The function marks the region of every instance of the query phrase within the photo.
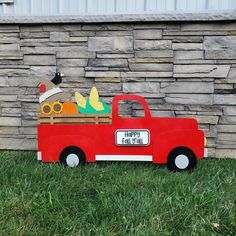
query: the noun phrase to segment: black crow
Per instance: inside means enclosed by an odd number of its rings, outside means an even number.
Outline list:
[[[53,79],[50,81],[56,85],[59,85],[62,81],[62,77],[65,75],[62,73],[59,72],[55,73],[55,75]]]

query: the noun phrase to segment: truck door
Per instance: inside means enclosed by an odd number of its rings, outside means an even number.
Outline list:
[[[107,129],[106,142],[104,136],[104,140],[106,143],[106,150],[100,150],[99,154],[95,156],[97,161],[101,160],[102,161],[108,160],[115,161],[152,161],[152,141],[151,120],[152,122],[150,111],[145,100],[141,97],[136,95],[121,95],[117,96],[113,99],[112,116],[112,124],[109,129]],[[144,113],[142,117],[125,117],[120,113],[119,108],[119,103],[126,101],[134,101],[139,103]]]

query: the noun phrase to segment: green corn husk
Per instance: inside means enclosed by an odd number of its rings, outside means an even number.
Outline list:
[[[89,99],[88,97],[86,104],[86,108],[81,107],[78,105],[77,104],[77,108],[81,114],[109,114],[111,113],[111,109],[110,108],[106,103],[101,100],[98,101],[101,102],[104,108],[104,110],[99,111],[95,110],[90,104]]]

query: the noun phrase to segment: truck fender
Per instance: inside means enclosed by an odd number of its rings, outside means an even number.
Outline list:
[[[154,163],[165,164],[167,163],[167,159],[169,154],[174,148],[179,147],[185,147],[191,150],[192,150],[196,157],[197,158],[202,158],[204,155],[204,132],[200,130],[176,130],[178,131],[173,131],[165,132],[161,134],[159,134],[155,141],[153,148],[153,161]]]
[[[73,135],[55,135],[57,136],[52,136],[44,140],[42,145],[43,147],[44,152],[42,154],[43,161],[52,162],[58,162],[61,152],[66,148],[72,146],[80,148],[84,153],[86,158],[86,162],[94,162],[95,160],[95,151],[94,144],[93,146],[94,141],[93,139],[87,136],[77,135],[79,136]]]

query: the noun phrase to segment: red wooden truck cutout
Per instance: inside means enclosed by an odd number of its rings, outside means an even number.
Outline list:
[[[206,139],[203,131],[198,129],[198,124],[195,119],[183,118],[168,118],[152,117],[146,101],[143,97],[136,95],[118,95],[113,98],[112,107],[112,115],[73,115],[65,117],[65,115],[45,115],[40,117],[38,128],[38,160],[45,162],[58,162],[71,167],[82,165],[86,162],[105,161],[149,161],[158,164],[166,164],[169,170],[175,171],[192,170],[196,165],[198,159],[204,157],[204,148],[206,143]],[[119,116],[118,105],[122,101],[136,101],[140,103],[144,110],[144,117],[133,117],[129,118]]]

